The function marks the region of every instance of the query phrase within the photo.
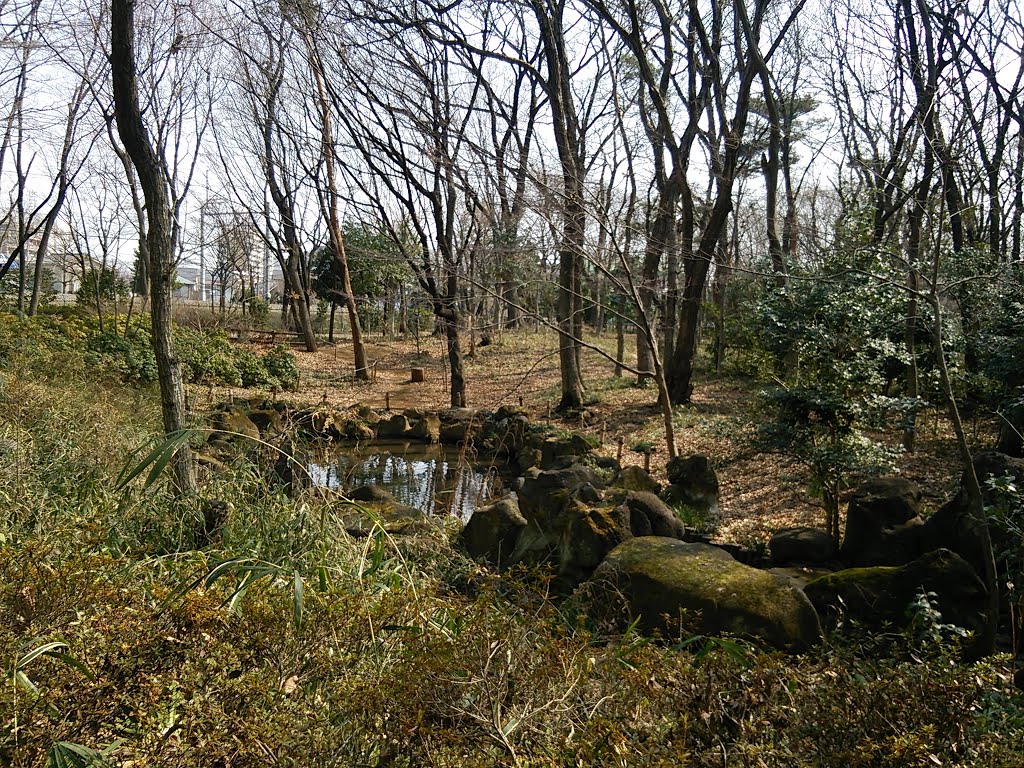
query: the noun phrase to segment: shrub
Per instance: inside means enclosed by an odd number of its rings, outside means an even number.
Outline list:
[[[201,383],[219,385],[238,386],[242,385],[242,378],[235,362],[235,351],[224,333],[216,331],[210,333],[176,326],[175,331],[175,342],[178,354],[185,368],[183,375],[185,379],[193,383]]]
[[[261,357],[251,350],[247,349],[240,349],[235,351],[235,366],[241,378],[241,384],[245,387],[252,387],[269,386],[275,383]]]
[[[102,303],[112,302],[119,299],[126,299],[129,294],[129,284],[116,270],[106,267],[98,269],[94,268],[88,270],[81,281],[81,285],[76,295],[76,301],[81,305],[92,307],[98,298]]]
[[[155,382],[158,377],[156,362],[149,336],[143,329],[136,327],[123,336],[111,331],[91,335],[86,345],[85,362],[98,369],[115,375],[123,381],[138,384],[147,384]]]
[[[263,363],[271,379],[275,381],[284,389],[292,389],[297,386],[299,379],[299,373],[294,356],[284,345],[278,345],[263,356]]]
[[[260,328],[265,328],[268,326],[270,313],[270,306],[269,302],[261,297],[257,296],[248,300],[248,305],[249,317],[253,327]]]

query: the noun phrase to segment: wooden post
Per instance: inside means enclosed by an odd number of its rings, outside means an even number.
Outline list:
[[[649,474],[650,470],[651,457],[652,451],[648,450],[644,452],[644,468],[645,472]]]
[[[524,399],[522,395],[521,394],[518,398],[518,404],[520,408],[523,407],[524,403]]]
[[[424,369],[420,367],[410,368],[411,383],[423,383],[425,380]]]
[[[385,410],[389,412],[391,408],[390,403],[390,392],[386,392],[385,395]]]
[[[617,439],[617,454],[616,458],[617,462],[621,465],[622,456],[623,452],[623,448],[624,438],[620,435]]]

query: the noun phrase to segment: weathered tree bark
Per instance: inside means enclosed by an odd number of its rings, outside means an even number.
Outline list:
[[[284,261],[284,296],[282,302],[282,319],[288,318],[289,312],[295,318],[297,329],[302,335],[306,352],[316,352],[318,346],[312,325],[307,297],[308,293],[300,271],[301,249],[292,196],[279,180],[275,163],[274,140],[274,122],[278,107],[277,103],[281,81],[277,79],[265,97],[265,118],[262,125],[267,186],[273,203],[281,220],[282,237],[287,255]]]
[[[164,430],[169,434],[187,427],[185,395],[180,366],[174,350],[171,295],[173,290],[174,256],[172,249],[172,223],[164,160],[151,143],[143,121],[139,105],[134,43],[134,20],[135,0],[111,0],[111,68],[116,121],[121,140],[136,170],[146,201],[150,263],[152,339],[157,364]],[[186,441],[175,455],[173,464],[179,493],[196,494],[197,488],[194,458]]]
[[[564,0],[530,0],[538,24],[547,70],[543,86],[548,98],[553,119],[554,137],[561,167],[563,188],[561,241],[559,245],[559,275],[557,309],[557,323],[559,335],[559,357],[561,377],[561,398],[557,409],[562,412],[579,410],[583,402],[583,386],[580,369],[578,334],[582,326],[575,313],[580,307],[580,276],[582,269],[582,255],[585,238],[586,209],[584,202],[584,173],[580,142],[580,128],[571,85],[572,74],[567,56],[563,14],[565,10]]]

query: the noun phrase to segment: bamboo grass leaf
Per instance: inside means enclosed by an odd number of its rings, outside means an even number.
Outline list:
[[[115,485],[115,491],[120,491],[149,468],[150,472],[143,488],[149,488],[155,481],[180,448],[185,444],[192,434],[192,430],[180,430],[168,434],[164,440],[159,444],[140,462],[132,466],[126,466],[121,472]]]
[[[293,619],[295,630],[300,631],[302,627],[304,604],[304,586],[302,576],[296,569],[293,575]]]
[[[68,648],[67,644],[61,641],[51,641],[38,646],[25,653],[16,663],[16,669],[22,669],[40,656],[49,654],[61,648]]]

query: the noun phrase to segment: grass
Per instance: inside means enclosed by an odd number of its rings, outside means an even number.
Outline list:
[[[0,764],[15,766],[83,765],[156,766],[681,766],[1020,766],[1024,741],[1024,706],[1008,685],[1005,657],[968,667],[955,661],[955,649],[912,643],[891,659],[877,658],[866,639],[837,642],[800,657],[785,657],[753,646],[694,641],[695,654],[630,634],[611,634],[548,598],[544,573],[493,575],[469,561],[451,545],[454,529],[445,526],[404,539],[379,532],[360,540],[347,537],[328,498],[289,498],[242,459],[228,473],[205,481],[204,494],[231,504],[225,527],[209,547],[195,548],[199,510],[174,498],[160,482],[146,489],[140,477],[123,493],[114,492],[116,478],[155,434],[160,413],[155,393],[93,380],[74,363],[72,351],[43,368],[11,354],[0,360],[4,385],[0,442]]]

